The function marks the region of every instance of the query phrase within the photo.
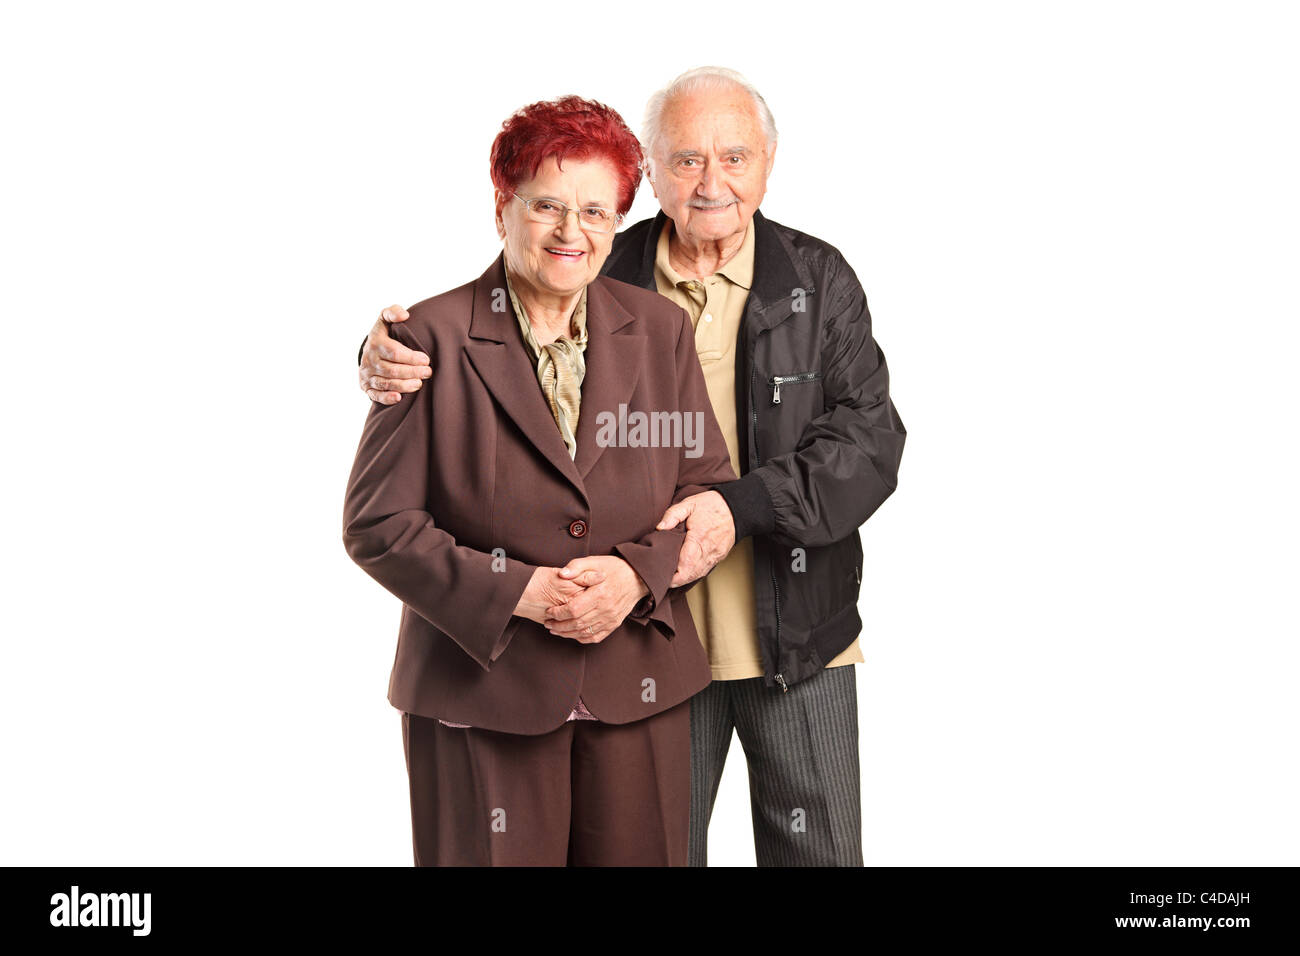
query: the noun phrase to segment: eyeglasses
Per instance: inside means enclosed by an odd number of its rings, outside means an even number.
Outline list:
[[[523,203],[533,221],[552,225],[562,223],[570,211],[576,213],[581,228],[592,233],[610,233],[622,223],[624,216],[602,206],[590,205],[574,208],[556,200],[545,198],[524,199],[516,194],[511,194]]]

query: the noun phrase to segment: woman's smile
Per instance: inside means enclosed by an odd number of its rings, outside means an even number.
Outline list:
[[[558,261],[573,263],[578,261],[579,263],[586,253],[581,250],[565,247],[556,247],[546,247],[545,251]]]

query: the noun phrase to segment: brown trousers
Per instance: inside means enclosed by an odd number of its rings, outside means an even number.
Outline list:
[[[686,866],[690,805],[690,701],[657,714],[625,725],[575,719],[547,734],[532,736],[447,727],[435,719],[402,712],[402,732],[410,786],[415,866]]]

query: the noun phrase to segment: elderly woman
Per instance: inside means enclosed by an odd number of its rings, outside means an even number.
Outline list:
[[[710,681],[710,670],[681,589],[669,589],[685,532],[655,528],[669,504],[736,477],[711,407],[686,313],[655,293],[598,276],[616,230],[632,203],[640,176],[640,145],[616,112],[595,102],[569,97],[527,106],[506,121],[490,152],[496,223],[504,251],[478,279],[415,305],[392,337],[429,356],[432,374],[419,393],[396,405],[371,405],[347,488],[343,537],[349,556],[404,603],[388,697],[401,712],[417,865],[685,865],[689,814],[689,698]]]

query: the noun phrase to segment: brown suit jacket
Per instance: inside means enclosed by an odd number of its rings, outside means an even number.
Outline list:
[[[478,280],[412,306],[409,320],[392,326],[395,339],[430,356],[433,373],[420,390],[394,405],[371,404],[346,492],[342,539],[351,558],[404,603],[388,699],[399,710],[508,733],[541,734],[562,726],[578,699],[601,721],[620,724],[648,717],[688,699],[711,681],[708,661],[691,619],[683,588],[669,590],[685,529],[654,529],[669,504],[736,477],[710,403],[686,312],[656,293],[600,276],[588,286],[586,371],[581,397],[576,460],[570,458],[539,385],[506,293],[503,260],[499,257]],[[541,624],[512,614],[535,569],[594,554],[618,554],[636,570],[652,592],[615,631],[596,645],[551,635]],[[618,417],[620,404],[632,411],[703,413],[702,455],[689,457],[687,447],[634,447],[597,441],[602,411]]]

